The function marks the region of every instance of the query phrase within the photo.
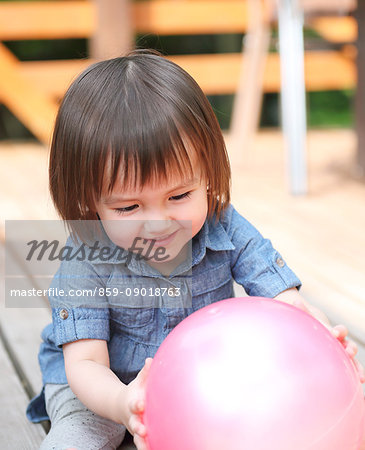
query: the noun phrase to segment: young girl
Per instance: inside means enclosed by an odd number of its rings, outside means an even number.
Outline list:
[[[45,328],[39,356],[45,388],[28,406],[28,417],[34,421],[51,419],[51,428],[41,449],[115,449],[122,443],[126,428],[132,433],[138,450],[146,449],[146,431],[142,420],[145,384],[152,358],[165,337],[186,316],[210,303],[234,296],[233,280],[242,285],[249,295],[269,297],[290,303],[308,311],[324,323],[328,323],[324,315],[304,301],[298,293],[300,282],[271,244],[230,205],[230,167],[221,131],[208,101],[194,80],[181,68],[154,52],[136,51],[127,56],[100,62],[89,67],[74,81],[65,96],[57,116],[50,157],[50,188],[54,203],[61,217],[68,222],[73,238],[67,243],[76,248],[87,241],[87,252],[63,261],[52,283],[53,292],[66,292],[65,296],[50,296],[54,322]],[[346,328],[339,326],[332,329],[353,358],[356,352],[355,344],[345,340]],[[99,223],[102,227],[91,246],[89,236]],[[70,293],[84,290],[90,294],[77,297]],[[94,224],[85,230],[79,224]]]

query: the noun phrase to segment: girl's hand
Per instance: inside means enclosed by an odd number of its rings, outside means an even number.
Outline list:
[[[357,345],[354,341],[346,339],[348,332],[347,328],[343,325],[337,325],[332,328],[332,332],[337,339],[341,342],[345,349],[348,354],[352,360],[359,374],[361,383],[365,383],[365,372],[364,368],[361,364],[355,357],[357,353],[358,349]]]
[[[124,418],[123,422],[129,431],[134,437],[134,442],[138,450],[148,450],[146,439],[146,428],[142,421],[142,417],[145,407],[145,390],[148,373],[152,362],[152,358],[147,358],[144,366],[133,381],[127,385],[126,402],[126,407],[124,413]]]
[[[347,328],[343,325],[337,325],[333,327],[327,322],[324,322],[321,318],[316,316],[316,308],[311,309],[310,307],[306,306],[304,302],[299,299],[296,299],[293,305],[298,308],[306,312],[314,317],[318,320],[332,333],[334,337],[338,339],[351,359],[359,375],[361,383],[365,383],[365,371],[363,367],[359,361],[355,357],[357,353],[358,349],[357,344],[353,341],[346,338],[348,334]]]

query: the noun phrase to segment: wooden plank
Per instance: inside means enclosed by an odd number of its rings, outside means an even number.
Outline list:
[[[76,76],[88,67],[88,66],[97,61],[90,59],[74,59],[72,60],[38,61],[23,62],[19,64],[19,72],[23,78],[40,90],[46,95],[55,98],[59,98],[63,96],[66,90]]]
[[[205,92],[211,94],[216,93],[223,94],[236,92],[237,89],[242,60],[240,53],[230,53],[232,54],[209,55],[171,56],[170,59],[180,65],[192,75],[197,81]],[[305,56],[305,69],[306,89],[310,91],[353,88],[356,83],[356,68],[353,60],[349,57],[343,54],[333,51],[317,51],[315,52],[307,52]],[[266,92],[278,92],[280,89],[280,64],[278,54],[270,53],[267,58],[265,72],[263,82],[263,90]]]
[[[328,12],[341,13],[345,12],[354,11],[356,8],[358,1],[362,0],[299,0],[300,7],[304,8],[305,12],[313,12],[317,13],[322,12]]]
[[[96,26],[96,14],[95,9],[91,3],[86,1],[38,1],[30,2],[21,1],[17,2],[0,2],[0,40],[44,39],[73,38],[82,38],[90,36]]]
[[[172,56],[168,58],[180,65],[192,75],[200,85],[206,94],[230,94],[235,93],[238,87],[241,70],[244,71],[245,57],[240,53],[225,54],[185,55]],[[344,54],[333,51],[319,51],[317,52],[307,52],[305,57],[306,87],[309,91],[353,88],[356,84],[356,68],[354,60]],[[26,79],[45,94],[57,98],[61,97],[73,79],[94,60],[63,60],[56,61],[22,62],[19,66],[19,70],[23,78]],[[263,81],[263,92],[280,92],[280,69],[279,58],[276,53],[268,53],[266,60],[266,66]]]
[[[231,94],[236,92],[238,86],[240,73],[244,71],[245,57],[240,53],[228,53],[224,54],[198,55],[181,55],[168,58],[180,65],[192,75],[200,85],[206,94]],[[320,90],[353,88],[356,83],[356,67],[353,59],[344,54],[331,51],[307,52],[305,57],[306,85],[307,91],[316,91]],[[57,98],[61,97],[73,79],[94,60],[64,60],[57,61],[22,62],[19,66],[19,70],[22,76],[45,94]],[[280,67],[279,58],[276,53],[269,53],[266,59],[266,67],[263,80],[263,92],[280,92]]]
[[[307,20],[307,25],[312,28],[326,40],[335,43],[348,43],[356,41],[357,37],[358,28],[357,23],[355,18],[350,16],[346,16],[342,17],[318,17]]]
[[[168,58],[181,65],[198,81],[198,82],[207,94],[222,94],[235,92],[241,67],[241,61],[242,57],[240,53],[235,54],[187,55],[172,56]],[[20,74],[45,94],[55,97],[61,97],[74,77],[94,61],[90,60],[64,60],[62,61],[53,61],[23,62],[20,66]],[[272,74],[267,74],[270,78],[270,87],[275,89],[275,81],[271,81]],[[275,80],[278,80],[277,75]],[[276,82],[276,89],[278,85]]]
[[[240,53],[234,54],[225,54],[172,56],[169,58],[178,64],[182,65],[198,82],[207,94],[222,94],[235,92],[241,67],[241,61],[242,57]],[[55,97],[59,97],[63,95],[67,87],[75,76],[93,62],[92,60],[73,60],[55,61],[23,62],[20,66],[21,75],[46,94]],[[271,89],[278,89],[278,75],[271,73],[268,74],[269,80],[269,85]],[[271,78],[273,75],[276,77],[272,82]]]
[[[314,91],[344,89],[353,88],[356,84],[356,67],[353,59],[345,54],[334,51],[307,51],[304,57],[305,61],[305,83],[307,91]],[[265,92],[278,92],[280,89],[280,62],[277,54],[270,53],[267,58],[267,62],[263,86]]]
[[[42,386],[42,379],[37,357],[41,340],[40,334],[42,330],[47,324],[51,322],[51,314],[46,299],[34,299],[33,306],[37,305],[37,307],[11,307],[11,298],[4,298],[5,288],[5,280],[1,279],[0,284],[1,291],[0,312],[0,327],[3,339],[7,344],[10,355],[21,379],[24,387],[30,398],[39,392]],[[23,289],[39,288],[36,281],[27,275],[24,269],[24,264],[11,249],[7,247],[6,256],[6,264],[16,264],[19,268],[19,274],[24,274],[21,283]],[[5,250],[3,244],[0,244],[0,252],[2,260]]]
[[[52,220],[58,217],[52,204],[48,188],[48,152],[46,147],[36,142],[28,142],[26,146],[24,143],[12,141],[2,141],[0,155],[0,197],[1,213],[0,230],[3,229],[5,218],[14,220],[23,219],[31,220],[36,219]]]
[[[231,94],[237,90],[242,61],[242,57],[241,53],[230,53],[228,54],[215,54],[193,55],[180,55],[168,57],[174,62],[186,70],[197,82],[206,94]]]
[[[192,34],[242,33],[246,31],[249,19],[247,8],[247,1],[243,0],[198,0],[193,2],[188,0],[173,2],[169,0],[137,1],[133,6],[133,19],[135,28],[138,33],[155,33],[161,35]],[[97,2],[88,1],[6,2],[0,2],[0,40],[79,38],[92,36],[99,28],[99,24],[104,22],[103,18],[108,16],[109,5],[100,9]],[[352,17],[344,18],[319,18],[312,21],[319,32],[326,34],[335,42],[344,42],[352,39],[355,29]],[[322,6],[318,4],[318,0],[312,1],[307,0],[303,3],[306,10],[347,11],[354,9],[354,1],[338,0],[334,2],[323,2]],[[113,20],[122,15],[122,21],[116,34],[125,33],[125,5],[119,3],[119,7],[114,11]],[[109,35],[113,26],[107,30]]]
[[[54,120],[57,112],[57,104],[40,90],[26,79],[19,71],[19,62],[15,57],[4,45],[0,43],[0,96],[2,100],[11,111],[32,131],[35,136],[45,143],[49,143]]]
[[[42,387],[42,378],[37,357],[41,340],[40,335],[42,330],[47,324],[51,322],[51,314],[45,304],[43,308],[5,308],[1,307],[1,312],[2,316],[0,320],[1,328],[6,339],[11,344],[11,353],[18,371],[22,378],[23,382],[29,397],[30,398],[39,393]],[[34,287],[29,282],[29,288]]]
[[[0,375],[0,397],[1,401],[0,416],[0,426],[3,431],[0,438],[0,447],[5,450],[21,449],[28,450],[37,449],[46,435],[41,425],[30,424],[25,415],[25,411],[28,401],[28,399],[22,387],[15,371],[1,341],[0,342],[0,364],[1,368]]]
[[[344,53],[333,51],[314,51],[312,52],[306,52],[304,57],[305,61],[305,75],[306,89],[310,91],[333,90],[351,89],[355,87],[357,82],[356,66],[353,58]]]
[[[245,32],[247,21],[246,1],[242,0],[183,1],[175,2],[169,0],[140,1],[133,4],[133,15],[136,29],[138,33],[175,34],[237,33]],[[48,39],[86,37],[92,35],[97,27],[98,11],[104,13],[91,2],[81,1],[74,1],[26,2],[0,2],[0,40],[37,39]]]
[[[146,1],[136,2],[134,6],[134,18],[136,31],[140,33],[155,33],[161,35],[192,34],[242,33],[246,30],[248,18],[246,0],[229,0],[225,1],[217,0],[176,1],[166,0],[156,0],[154,1]]]

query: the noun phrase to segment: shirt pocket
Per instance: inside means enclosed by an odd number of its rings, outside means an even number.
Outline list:
[[[152,285],[153,280],[143,277],[131,277],[118,275],[110,277],[107,284],[109,291],[107,292],[109,304],[111,308],[111,319],[118,325],[126,329],[136,329],[144,327],[153,321],[155,317],[155,312],[156,300],[148,295],[149,289]]]
[[[134,328],[139,328],[144,327],[151,323],[154,319],[156,311],[155,308],[150,308],[144,307],[140,308],[126,307],[116,308],[111,310],[111,319],[118,324],[129,329]]]

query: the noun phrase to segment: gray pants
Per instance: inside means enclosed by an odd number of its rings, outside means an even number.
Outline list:
[[[78,450],[116,450],[123,440],[125,434],[126,428],[123,426],[105,418],[101,417],[87,409],[75,396],[68,385],[64,384],[46,384],[45,389],[46,409],[51,421],[51,429],[47,436],[41,445],[40,450],[64,450],[68,448],[75,448]]]

